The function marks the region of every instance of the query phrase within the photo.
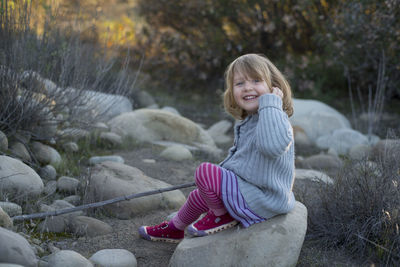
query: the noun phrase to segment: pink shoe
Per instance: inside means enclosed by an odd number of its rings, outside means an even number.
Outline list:
[[[210,210],[204,217],[195,223],[190,225],[188,228],[188,232],[192,235],[197,236],[204,236],[216,233],[223,230],[230,228],[239,223],[227,213],[223,215],[219,216],[214,215],[214,213]]]
[[[176,229],[172,229],[168,222],[164,220],[161,224],[153,226],[141,226],[139,229],[139,234],[144,238],[148,240],[155,241],[161,241],[175,243],[179,243],[184,237],[184,231]]]

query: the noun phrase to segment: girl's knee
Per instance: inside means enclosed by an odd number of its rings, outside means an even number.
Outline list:
[[[198,187],[204,185],[204,181],[206,177],[205,176],[208,168],[211,163],[206,162],[202,162],[197,168],[195,172],[195,182]]]
[[[206,162],[201,163],[198,167],[197,166],[196,173],[199,172],[204,173],[202,172],[206,171],[210,164],[211,165],[213,164]]]

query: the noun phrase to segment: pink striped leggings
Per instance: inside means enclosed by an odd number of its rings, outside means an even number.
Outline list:
[[[195,176],[195,181],[198,188],[194,190],[190,193],[186,202],[180,209],[177,214],[172,220],[175,227],[182,230],[192,223],[197,220],[200,215],[211,209],[216,216],[225,214],[227,211],[225,208],[221,198],[221,181],[222,183],[221,167],[210,163],[203,163],[196,169]]]

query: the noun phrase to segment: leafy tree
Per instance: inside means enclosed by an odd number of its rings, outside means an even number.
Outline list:
[[[314,97],[328,96],[333,97],[338,92],[343,96],[347,95],[349,84],[354,90],[358,87],[363,96],[368,96],[369,91],[375,91],[378,85],[385,88],[384,96],[389,99],[400,95],[399,88],[399,30],[400,6],[399,1],[357,0],[348,1],[342,0],[284,0],[280,1],[258,0],[221,0],[211,1],[189,0],[138,0],[138,13],[147,21],[138,36],[139,43],[137,47],[145,53],[147,61],[145,67],[160,85],[171,88],[222,87],[221,73],[231,60],[244,53],[253,52],[265,54],[282,67],[294,86],[296,92],[313,93]]]
[[[147,67],[160,79],[184,85],[193,81],[197,82],[207,80],[207,83],[221,77],[221,73],[231,60],[242,54],[250,52],[264,53],[275,61],[285,57],[288,52],[295,55],[310,53],[318,50],[318,46],[312,38],[315,33],[322,30],[322,23],[328,15],[330,5],[334,5],[338,1],[333,1],[329,6],[325,0],[302,1],[288,0],[283,1],[251,0],[219,0],[215,1],[179,0],[162,1],[154,0],[138,0],[138,13],[144,17],[147,24],[142,30],[142,47],[146,49],[145,53],[149,63]]]
[[[374,93],[380,86],[387,90],[386,97],[390,98],[396,95],[400,98],[400,6],[400,2],[395,0],[382,1],[370,0],[365,1],[342,1],[330,16],[327,26],[326,32],[319,34],[320,40],[327,49],[328,55],[337,63],[342,65],[349,83],[354,89],[358,88],[362,92],[367,94],[371,88]]]

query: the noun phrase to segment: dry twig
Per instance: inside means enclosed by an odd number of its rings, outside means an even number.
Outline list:
[[[22,221],[32,219],[42,218],[52,216],[56,216],[64,214],[78,211],[91,208],[95,208],[119,202],[151,195],[184,188],[190,187],[196,185],[192,181],[191,183],[187,183],[179,185],[144,192],[128,195],[126,195],[111,199],[93,203],[83,205],[71,208],[62,209],[49,212],[40,213],[25,215],[21,215],[12,217],[13,221]]]

